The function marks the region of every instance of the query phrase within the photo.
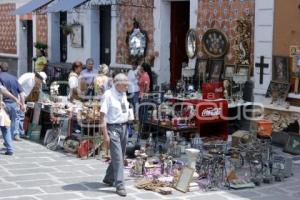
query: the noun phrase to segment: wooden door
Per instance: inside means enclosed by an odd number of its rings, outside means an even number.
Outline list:
[[[173,89],[176,85],[176,82],[181,79],[181,75],[182,63],[184,62],[188,63],[188,58],[185,52],[185,40],[186,34],[189,28],[189,10],[190,4],[189,6],[189,1],[186,1],[182,2],[171,2],[171,34],[170,57],[170,70],[171,78],[170,82]]]

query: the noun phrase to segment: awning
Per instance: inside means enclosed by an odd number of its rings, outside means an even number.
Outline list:
[[[23,15],[34,11],[50,3],[55,0],[33,0],[28,3],[16,9],[16,10],[9,14],[12,15]]]
[[[68,11],[80,5],[89,1],[90,0],[55,0],[57,1],[53,3],[53,4],[48,7],[47,12],[61,12]]]

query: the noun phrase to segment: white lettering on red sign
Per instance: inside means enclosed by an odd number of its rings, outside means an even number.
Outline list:
[[[210,117],[217,116],[221,115],[222,109],[223,108],[207,108],[203,110],[201,116],[204,117]]]
[[[223,92],[223,88],[221,86],[220,88],[216,88],[215,91],[217,93],[222,93]]]

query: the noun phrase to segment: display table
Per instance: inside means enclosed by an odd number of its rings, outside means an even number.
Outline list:
[[[264,118],[269,120],[273,122],[273,130],[274,132],[278,132],[282,131],[286,128],[291,124],[297,122],[298,122],[299,128],[300,126],[300,107],[292,106],[288,108],[287,108],[272,104],[261,104],[263,110],[259,110],[262,112]],[[300,132],[300,128],[299,129],[299,134]]]

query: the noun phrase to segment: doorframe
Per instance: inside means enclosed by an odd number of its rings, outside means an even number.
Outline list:
[[[188,28],[197,28],[198,4],[198,0],[154,0],[154,7],[155,7],[153,15],[154,16],[154,24],[155,28],[154,33],[154,51],[158,52],[159,56],[155,59],[154,66],[154,71],[161,76],[159,76],[157,81],[159,85],[164,82],[168,81],[169,84],[170,80],[170,54],[171,32],[171,1],[190,1],[190,23],[189,21],[190,27]],[[189,66],[194,67],[196,62],[196,58],[192,59],[189,59]]]

